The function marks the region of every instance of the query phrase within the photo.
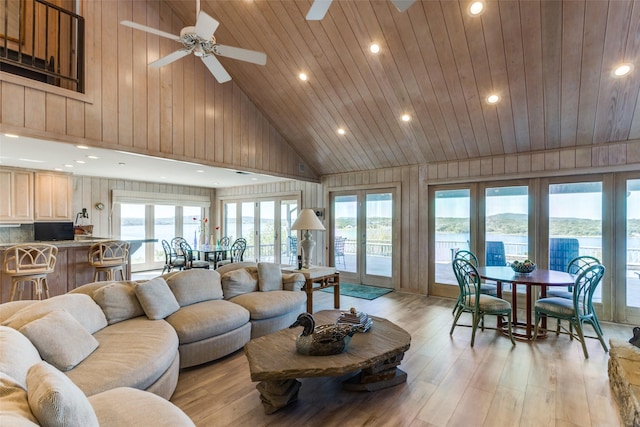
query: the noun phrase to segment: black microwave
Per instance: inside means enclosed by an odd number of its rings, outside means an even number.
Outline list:
[[[68,222],[34,222],[34,240],[39,241],[51,241],[74,240],[74,223],[70,221]]]

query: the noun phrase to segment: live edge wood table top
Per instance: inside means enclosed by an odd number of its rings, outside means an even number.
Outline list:
[[[296,338],[301,332],[300,328],[286,329],[249,341],[244,348],[249,364],[252,381],[262,381],[257,385],[266,413],[272,413],[297,399],[300,383],[295,378],[331,376],[338,376],[348,373],[360,371],[356,376],[342,383],[345,389],[354,390],[373,391],[406,382],[406,374],[397,368],[401,361],[405,351],[409,349],[411,337],[408,332],[386,319],[370,316],[374,324],[367,333],[355,333],[346,351],[338,355],[324,356],[308,356],[297,353],[295,344]],[[317,325],[336,323],[340,310],[326,310],[318,312],[313,315]]]

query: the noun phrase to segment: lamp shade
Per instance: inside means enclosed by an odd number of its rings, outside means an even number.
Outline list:
[[[303,209],[291,227],[292,230],[325,230],[325,228],[312,209]]]

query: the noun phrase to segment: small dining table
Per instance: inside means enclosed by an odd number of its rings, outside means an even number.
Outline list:
[[[222,260],[227,255],[231,248],[227,247],[223,247],[214,245],[198,245],[193,251],[198,253],[198,259],[201,260],[212,261],[214,264],[214,269],[217,268],[218,262]]]
[[[536,268],[532,273],[522,274],[514,272],[511,267],[505,266],[488,266],[486,267],[478,267],[477,270],[481,278],[485,280],[495,281],[497,286],[497,297],[502,299],[502,286],[504,283],[511,284],[512,288],[512,299],[511,303],[512,307],[512,318],[513,334],[515,338],[530,340],[533,338],[534,323],[532,317],[532,290],[535,285],[541,287],[540,297],[545,299],[548,286],[573,286],[575,281],[575,277],[568,273],[559,271],[542,269]],[[517,317],[517,285],[524,285],[526,289],[526,322],[518,322]],[[502,319],[498,316],[498,328],[503,330]],[[546,318],[543,318],[543,327],[546,332]],[[524,329],[525,333],[517,332]]]

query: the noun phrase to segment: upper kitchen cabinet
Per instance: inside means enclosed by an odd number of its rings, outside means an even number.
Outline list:
[[[5,223],[26,223],[33,222],[34,218],[33,199],[34,190],[33,179],[33,172],[29,171],[6,169],[0,169],[0,188],[3,188],[0,192],[0,222]]]
[[[73,221],[72,206],[72,176],[65,174],[45,172],[35,172],[35,221]]]

